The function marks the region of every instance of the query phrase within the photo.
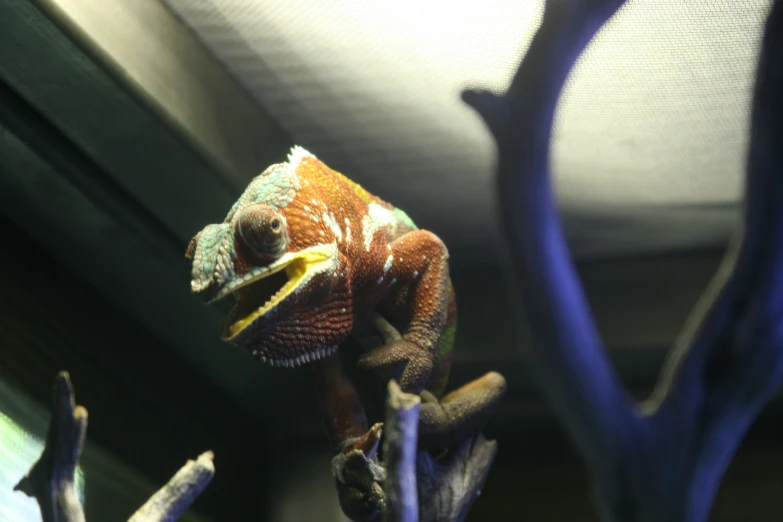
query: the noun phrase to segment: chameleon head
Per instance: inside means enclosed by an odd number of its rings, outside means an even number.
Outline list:
[[[301,188],[294,165],[288,163],[273,165],[253,180],[222,223],[208,225],[191,240],[186,251],[186,258],[191,265],[191,290],[207,304],[232,295],[237,301],[227,318],[221,335],[222,339],[248,348],[258,359],[274,365],[291,366],[318,359],[329,354],[336,343],[329,335],[309,335],[310,316],[301,312],[317,308],[317,304],[333,291],[339,266],[339,255],[335,241],[313,240],[324,236],[301,230],[300,210],[294,200]]]

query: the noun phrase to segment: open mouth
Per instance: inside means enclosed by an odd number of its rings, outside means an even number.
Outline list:
[[[259,273],[231,290],[237,301],[230,313],[222,333],[222,338],[227,341],[232,340],[252,323],[273,309],[295,291],[303,286],[319,273],[329,268],[333,262],[333,253],[325,245],[307,249],[297,253],[287,254],[271,265],[259,271]]]

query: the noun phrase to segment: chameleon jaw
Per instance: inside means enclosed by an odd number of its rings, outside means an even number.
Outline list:
[[[277,367],[287,367],[292,368],[315,362],[324,359],[333,355],[337,352],[339,346],[333,346],[328,348],[320,348],[312,352],[300,355],[294,358],[282,359],[275,359],[264,356],[260,350],[252,350],[252,355],[262,362]]]
[[[336,260],[332,245],[317,245],[298,252],[288,253],[268,267],[232,288],[224,294],[233,293],[238,301],[231,311],[220,336],[225,341],[231,341],[255,321],[272,310],[289,296],[305,285],[315,276],[333,267]],[[276,283],[281,286],[273,286],[277,291],[271,291],[270,286]]]

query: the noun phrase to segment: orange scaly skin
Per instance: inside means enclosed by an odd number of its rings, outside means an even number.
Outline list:
[[[205,227],[189,244],[187,255],[192,265],[192,290],[208,303],[232,293],[239,299],[224,328],[223,339],[247,348],[262,362],[280,366],[293,366],[318,360],[331,354],[351,333],[356,320],[369,312],[378,312],[402,333],[403,338],[366,353],[358,362],[361,368],[399,367],[402,371],[400,383],[403,390],[419,394],[424,388],[439,396],[446,387],[456,320],[456,302],[448,271],[448,251],[440,239],[432,233],[418,229],[405,213],[380,199],[298,147],[293,148],[288,162],[271,166],[252,181],[223,223]]]

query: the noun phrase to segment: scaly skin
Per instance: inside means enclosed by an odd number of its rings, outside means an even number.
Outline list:
[[[238,300],[223,329],[222,339],[249,349],[258,360],[277,366],[295,366],[331,356],[367,313],[379,313],[403,334],[401,338],[369,351],[360,358],[358,366],[366,370],[396,369],[402,390],[441,397],[447,382],[456,325],[456,298],[449,278],[448,252],[442,241],[429,231],[419,230],[404,212],[378,198],[299,147],[293,148],[286,163],[273,165],[254,178],[222,223],[208,225],[191,240],[186,255],[192,266],[192,291],[208,304],[232,293]],[[463,399],[461,408],[470,416],[494,403],[496,394],[489,400],[484,392],[476,394],[475,385]]]

